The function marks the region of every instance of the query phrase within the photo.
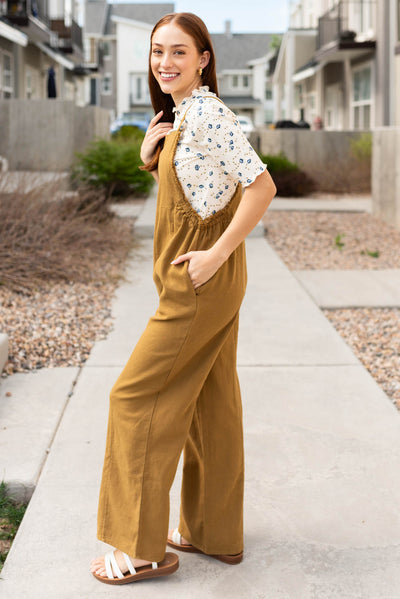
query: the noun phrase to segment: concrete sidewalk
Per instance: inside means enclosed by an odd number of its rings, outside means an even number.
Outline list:
[[[127,281],[120,286],[114,304],[115,327],[106,340],[98,342],[81,372],[58,429],[37,486],[0,578],[0,595],[12,599],[85,599],[110,596],[147,598],[168,597],[194,599],[230,597],[234,599],[399,599],[400,587],[400,417],[394,406],[348,347],[300,283],[262,237],[247,239],[249,278],[247,294],[242,308],[238,358],[243,400],[246,454],[245,534],[245,559],[233,568],[201,555],[180,554],[180,569],[166,580],[147,581],[113,589],[96,581],[88,572],[89,559],[106,548],[95,539],[96,509],[107,425],[108,393],[158,301],[152,280],[152,239],[144,239],[128,267]],[[181,463],[171,493],[171,527],[178,522]]]
[[[291,272],[307,291],[319,307],[326,308],[373,307],[400,307],[400,269],[360,270],[330,270],[295,270]]]
[[[372,213],[372,200],[371,196],[347,196],[341,197],[336,196],[332,197],[318,198],[312,197],[288,198],[276,196],[267,210],[280,211],[307,211],[362,212]]]

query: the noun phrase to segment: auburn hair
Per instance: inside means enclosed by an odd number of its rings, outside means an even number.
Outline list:
[[[217,83],[215,55],[210,35],[204,22],[196,15],[192,13],[183,12],[181,13],[171,13],[164,16],[157,22],[152,31],[150,41],[149,66],[148,81],[152,106],[156,114],[162,110],[163,114],[159,122],[173,122],[174,118],[173,107],[175,106],[171,95],[163,92],[153,74],[151,67],[152,45],[152,40],[155,32],[161,27],[170,23],[174,23],[192,38],[200,55],[207,50],[210,54],[209,63],[203,68],[202,77],[202,85],[209,87],[210,91],[218,95],[218,87]],[[158,142],[152,161],[141,167],[141,169],[151,171],[156,170],[158,166],[159,155],[164,144],[164,138]]]

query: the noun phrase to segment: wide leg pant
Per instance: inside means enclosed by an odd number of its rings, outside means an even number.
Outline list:
[[[98,538],[135,557],[153,561],[162,561],[165,551],[169,520],[169,493],[183,448],[184,462],[179,530],[193,545],[210,554],[235,554],[243,550],[243,499],[244,465],[241,397],[236,368],[236,358],[239,308],[243,298],[247,280],[244,243],[240,245],[209,281],[195,290],[187,272],[187,262],[176,266],[169,264],[173,258],[192,249],[208,249],[221,234],[231,219],[239,200],[239,190],[228,206],[203,223],[183,197],[175,179],[163,187],[161,178],[156,221],[154,278],[160,298],[160,303],[111,392],[106,450],[98,511]],[[168,175],[168,157],[173,156],[173,141],[168,140],[159,169],[165,180]]]

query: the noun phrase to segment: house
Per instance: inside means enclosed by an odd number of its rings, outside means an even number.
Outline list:
[[[399,40],[399,34],[395,25],[398,21],[398,3],[394,0],[355,0],[350,1],[336,0],[302,0],[291,3],[290,27],[283,38],[273,79],[277,119],[284,118],[296,121],[302,117],[317,128],[322,125],[327,130],[366,130],[379,126],[394,124],[399,110],[396,101],[396,64],[397,68],[397,86],[400,87],[400,66],[395,58],[395,47]],[[282,109],[280,101],[284,97],[286,101],[286,111]]]
[[[86,72],[82,67],[83,60],[82,27],[75,21],[74,4],[57,0],[0,0],[0,98],[41,99],[49,96],[49,76],[55,84],[50,92],[60,98],[73,100],[78,104],[84,104],[84,80]]]
[[[86,21],[85,36],[86,58],[95,71],[96,61],[103,62],[99,71],[91,76],[90,87],[90,102],[109,110],[113,118],[125,112],[133,112],[144,115],[152,113],[152,109],[147,81],[148,75],[148,57],[151,32],[155,24],[161,17],[174,11],[174,5],[169,3],[139,4],[133,3],[109,4],[103,0],[89,0],[86,4]]]
[[[231,28],[231,22],[226,20],[224,33],[211,34],[212,40],[216,55],[218,84],[220,97],[234,112],[249,116],[257,127],[273,120],[273,109],[272,86],[267,74],[269,62],[274,54],[271,44],[274,34],[268,33],[232,33]]]

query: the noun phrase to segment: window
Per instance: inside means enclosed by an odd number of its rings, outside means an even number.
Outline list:
[[[28,69],[26,72],[26,98],[29,99],[32,97],[32,72]]]
[[[246,74],[235,74],[231,75],[231,87],[235,89],[241,90],[245,90],[249,88],[250,86],[250,75]]]
[[[130,73],[130,105],[139,104],[150,104],[150,97],[147,80],[147,73]]]
[[[12,58],[11,54],[3,52],[2,65],[2,84],[3,98],[9,99],[13,97],[13,88],[12,65]]]
[[[368,1],[359,1],[355,2],[349,2],[349,29],[356,32],[358,36],[368,38],[372,36],[374,32],[374,25],[375,17],[374,13],[375,7],[375,3]]]
[[[369,129],[371,126],[371,107],[372,103],[371,82],[371,66],[361,67],[353,72],[353,84],[352,107],[353,129]]]
[[[96,64],[97,62],[97,43],[96,39],[92,38],[88,39],[90,40],[85,41],[86,57],[87,61],[92,64]]]
[[[266,87],[265,94],[265,99],[268,100],[272,100],[273,98],[273,92],[271,87]]]
[[[103,51],[103,55],[105,58],[109,58],[110,56],[110,43],[107,41],[103,41],[102,46]]]
[[[102,94],[105,95],[110,95],[112,92],[112,75],[109,73],[105,73],[105,74],[102,80]]]

